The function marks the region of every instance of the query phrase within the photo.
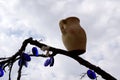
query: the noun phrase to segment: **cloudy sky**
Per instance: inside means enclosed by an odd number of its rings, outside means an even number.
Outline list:
[[[58,23],[62,19],[71,16],[75,16],[80,18],[81,22],[80,24],[82,25],[85,30],[86,31],[88,40],[87,45],[87,52],[80,57],[82,57],[92,63],[98,66],[118,79],[120,79],[120,67],[120,48],[120,25],[119,27],[120,21],[120,0],[0,0],[0,57],[10,56],[14,54],[20,47],[22,43],[26,38],[33,37],[33,38],[38,40],[42,39],[43,41],[42,42],[51,46],[63,49],[65,49],[61,40],[61,34]],[[51,68],[43,66],[45,59],[43,58],[32,58],[32,60],[29,64],[28,68],[24,68],[22,73],[23,75],[21,80],[80,80],[80,77],[81,73],[85,73],[88,69],[87,68],[83,66],[78,64],[77,62],[70,58],[61,55],[57,55],[56,57],[55,55],[55,63],[54,67]],[[12,76],[12,80],[16,80],[18,67],[16,62],[15,68],[13,69]],[[2,80],[7,80],[8,78],[8,73],[6,73],[3,78],[0,79]],[[29,45],[29,46],[26,51],[26,52],[30,52],[32,50],[30,50],[32,46]],[[86,75],[82,80],[90,80]],[[100,76],[99,74],[98,76],[98,80],[103,80]]]

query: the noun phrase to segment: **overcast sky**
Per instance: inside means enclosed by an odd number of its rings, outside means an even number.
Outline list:
[[[88,40],[87,45],[87,52],[80,57],[82,57],[92,63],[98,66],[118,79],[120,79],[120,25],[120,0],[0,0],[0,57],[10,56],[14,54],[20,47],[22,43],[26,38],[33,37],[33,38],[38,40],[43,39],[43,41],[42,42],[51,46],[63,49],[65,49],[62,42],[61,38],[61,34],[58,23],[62,19],[70,16],[74,16],[79,17],[81,22],[80,23],[86,31]],[[78,64],[77,62],[70,58],[61,55],[57,55],[56,57],[55,55],[55,63],[54,67],[51,68],[47,67],[47,68],[43,66],[45,59],[43,58],[32,58],[32,60],[29,64],[28,68],[24,68],[22,72],[23,75],[21,80],[80,80],[80,75],[81,73],[85,73],[88,69],[87,68],[83,66]],[[16,80],[18,67],[16,62],[15,68],[13,68],[12,77],[13,80]],[[0,79],[1,80],[7,80],[8,78],[8,73],[6,73],[4,77]],[[25,52],[29,52],[32,46],[29,45],[29,46]],[[86,75],[82,80],[90,80]],[[99,74],[98,76],[98,80],[102,80],[100,76]]]

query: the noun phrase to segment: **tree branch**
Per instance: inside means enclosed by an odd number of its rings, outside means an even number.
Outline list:
[[[58,54],[61,54],[72,58],[78,62],[80,64],[88,68],[93,70],[98,74],[102,76],[102,78],[106,79],[107,80],[118,80],[112,76],[108,73],[103,70],[99,67],[92,64],[86,60],[85,60],[82,58],[78,56],[68,52],[69,51],[67,51],[60,49],[52,47],[49,46],[49,51],[50,51],[54,52],[52,54],[48,56],[41,54],[40,53],[38,57],[47,57],[54,56]],[[44,47],[48,47],[48,45],[41,43],[36,40],[31,39],[33,38],[30,38],[26,39],[23,43],[21,47],[17,53],[11,57],[7,58],[0,58],[0,60],[3,60],[1,61],[0,62],[0,64],[5,64],[7,65],[3,67],[5,67],[9,65],[10,62],[12,64],[10,68],[9,79],[10,80],[10,76],[12,68],[13,63],[19,59],[21,54],[25,51],[25,49],[29,42],[31,45],[34,45],[40,48],[42,48],[44,45]],[[21,74],[22,66],[19,67],[19,68],[17,80],[20,80],[21,76]],[[30,56],[34,56],[32,55],[30,54]]]
[[[82,65],[88,68],[93,70],[98,74],[102,76],[102,78],[106,79],[107,80],[118,80],[116,79],[112,76],[100,68],[96,66],[85,60],[78,56],[76,56],[73,54],[74,55],[70,54],[68,54],[70,53],[64,50],[51,47],[50,48],[49,50],[54,52],[55,54],[53,55],[60,54],[65,55],[70,57],[74,59]],[[30,41],[30,44],[38,46],[40,48],[43,46],[47,46],[47,45],[40,43],[37,41]]]

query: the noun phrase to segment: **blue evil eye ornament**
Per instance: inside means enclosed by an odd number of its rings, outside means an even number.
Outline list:
[[[51,68],[54,64],[54,57],[50,57],[50,63],[51,61],[50,66]]]
[[[46,68],[49,64],[51,68],[54,64],[54,57],[51,57],[45,61],[44,65]]]
[[[3,77],[4,73],[3,69],[0,67],[0,77]]]
[[[28,54],[24,53],[22,55],[23,60],[27,61],[31,61],[31,58]]]
[[[32,50],[32,52],[34,56],[38,56],[39,54],[38,53],[38,49],[35,47],[33,47]]]
[[[45,68],[46,67],[51,63],[50,59],[47,59],[44,63]]]
[[[87,71],[87,76],[91,79],[96,79],[96,75],[94,71],[90,70]]]
[[[18,64],[19,66],[24,65],[26,68],[28,65],[28,64],[25,60],[21,59],[18,61]]]

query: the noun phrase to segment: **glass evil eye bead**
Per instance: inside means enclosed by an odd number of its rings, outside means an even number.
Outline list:
[[[24,53],[23,52],[22,57],[25,61],[31,61],[31,58],[28,54]]]
[[[34,56],[38,56],[39,54],[38,53],[38,49],[35,47],[33,47],[32,50],[32,52]]]
[[[22,60],[23,59],[19,59],[18,64],[20,66],[24,64]]]
[[[28,65],[28,63],[24,60],[20,59],[18,62],[18,64],[19,66],[24,65],[26,68]]]
[[[46,67],[51,63],[50,59],[47,59],[44,63],[45,68]]]
[[[96,79],[96,75],[94,71],[90,70],[87,71],[87,76],[91,79]]]
[[[51,68],[54,64],[54,57],[50,57],[50,66]]]
[[[0,76],[1,78],[4,74],[4,72],[2,68],[0,66]]]
[[[44,65],[46,68],[49,64],[51,68],[54,64],[54,57],[51,57],[45,61]]]

